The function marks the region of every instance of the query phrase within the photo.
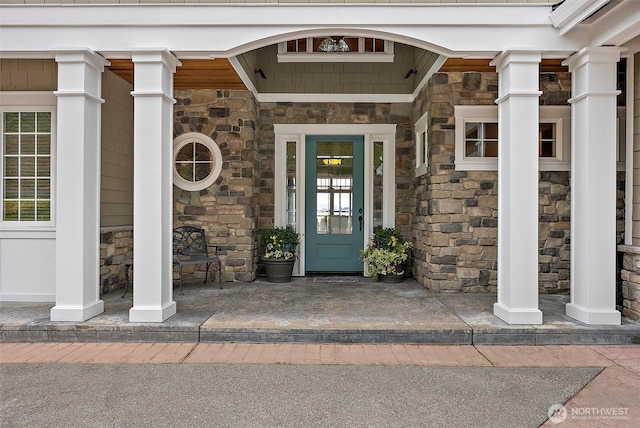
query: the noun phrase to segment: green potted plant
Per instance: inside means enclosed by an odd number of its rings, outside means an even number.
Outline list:
[[[262,243],[265,250],[263,260],[268,282],[287,282],[291,281],[293,267],[296,260],[296,251],[300,241],[300,234],[293,230],[283,227],[275,227],[265,231],[262,235]]]
[[[411,242],[405,241],[399,231],[393,228],[379,228],[374,231],[374,236],[369,245],[364,249],[360,251],[360,256],[367,266],[368,272],[374,279],[383,282],[402,282],[404,277],[406,260],[408,259],[409,252],[413,246]]]

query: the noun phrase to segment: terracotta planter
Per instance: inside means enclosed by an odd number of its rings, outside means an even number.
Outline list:
[[[263,259],[263,261],[265,268],[267,278],[267,282],[280,283],[290,282],[292,277],[292,273],[295,261],[295,258],[289,260],[279,259]]]
[[[395,273],[391,273],[384,275],[378,275],[378,281],[385,283],[400,283],[404,281],[405,271],[406,267],[404,263],[399,265],[395,269]]]

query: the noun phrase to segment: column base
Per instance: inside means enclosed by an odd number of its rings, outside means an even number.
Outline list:
[[[498,317],[509,324],[542,324],[542,312],[538,309],[510,309],[498,303],[494,303],[494,315]]]
[[[572,303],[568,303],[566,306],[566,315],[586,324],[601,325],[621,325],[621,315],[619,311],[615,310],[590,310],[586,308],[578,306]]]
[[[129,310],[129,322],[162,322],[176,314],[176,302],[172,301],[167,306],[160,308],[146,308],[134,307]]]
[[[100,300],[83,307],[55,305],[50,312],[50,321],[74,321],[78,322],[85,321],[99,314],[104,312],[104,302]]]

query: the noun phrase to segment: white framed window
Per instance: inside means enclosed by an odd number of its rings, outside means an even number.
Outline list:
[[[428,165],[428,114],[424,113],[414,125],[415,130],[416,162],[416,177],[427,173]]]
[[[498,106],[455,106],[455,164],[457,170],[498,170],[497,158],[498,154]],[[539,113],[539,167],[541,171],[570,171],[570,137],[571,111],[569,106],[541,106]]]
[[[1,92],[2,103],[0,107],[0,126],[2,162],[0,164],[1,188],[0,211],[0,223],[3,228],[51,226],[55,225],[55,150],[56,98],[51,92]]]
[[[185,190],[192,191],[198,191],[206,188],[212,185],[219,176],[222,168],[222,155],[218,146],[212,139],[205,135],[198,133],[188,133],[178,136],[174,141],[174,149],[173,153],[174,165],[173,174],[174,180],[174,184]]]

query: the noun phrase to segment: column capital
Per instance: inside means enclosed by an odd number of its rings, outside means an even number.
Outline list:
[[[568,67],[570,72],[572,72],[588,63],[617,63],[620,59],[621,53],[625,52],[628,49],[621,47],[585,47],[562,62],[562,65]]]
[[[103,72],[105,66],[109,66],[111,63],[101,55],[88,48],[70,48],[68,49],[63,49],[55,51],[55,61],[60,64],[65,63],[83,63],[89,65],[98,71]]]
[[[526,50],[510,49],[506,49],[495,57],[490,63],[491,66],[495,66],[498,73],[506,66],[511,63],[541,63],[541,52],[539,51]]]
[[[138,49],[133,51],[132,56],[132,63],[162,63],[170,69],[172,73],[175,73],[177,67],[182,65],[179,59],[171,52],[167,49],[163,48],[152,48],[148,49]]]
[[[527,97],[534,98],[537,106],[537,99],[542,94],[539,90],[539,65],[541,61],[541,52],[528,50],[505,50],[494,59],[490,64],[496,67],[499,77],[498,97],[494,102],[500,104],[512,98],[522,98]]]

